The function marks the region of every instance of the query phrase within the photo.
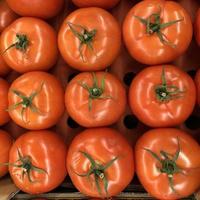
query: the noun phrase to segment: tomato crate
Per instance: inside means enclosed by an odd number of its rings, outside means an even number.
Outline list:
[[[10,177],[7,175],[0,180],[0,200],[9,200],[11,199],[16,200],[49,199],[59,200],[70,199],[78,200],[79,199],[85,200],[91,198],[85,196],[78,191],[72,183],[69,177],[67,176],[66,180],[57,188],[51,192],[38,195],[33,195],[27,194],[21,191],[15,186]],[[126,90],[126,94],[128,95],[131,83],[135,76],[143,69],[149,66],[138,62],[131,57],[126,48],[124,43],[122,42],[120,53],[113,63],[107,67],[106,71],[116,76],[123,84]],[[118,122],[108,127],[118,130],[128,141],[133,148],[141,135],[152,128],[144,124],[133,115],[129,104],[127,102],[125,111],[121,118],[118,121]],[[200,66],[200,49],[193,35],[192,41],[186,52],[169,64],[174,65],[186,72],[194,79],[197,70]],[[70,145],[74,137],[79,133],[85,129],[72,119],[66,111],[57,124],[49,129],[59,134],[63,137],[66,144]],[[63,88],[65,88],[74,77],[81,72],[70,67],[63,59],[60,54],[57,62],[48,72],[56,77],[61,81]],[[133,180],[124,191],[117,196],[111,199],[151,200],[155,199],[148,194],[140,183],[135,173]],[[185,122],[175,128],[183,130],[192,136],[200,144],[200,107],[196,105],[192,113]],[[121,28],[126,15],[130,9],[140,1],[138,0],[121,0],[114,8],[108,10],[117,20],[120,24]],[[65,0],[65,4],[61,13],[55,17],[46,21],[58,32],[65,18],[72,12],[78,8],[69,0]],[[189,13],[193,23],[195,19],[195,14],[200,6],[200,0],[177,0],[176,2],[180,3]],[[1,128],[11,134],[14,138],[18,138],[23,133],[27,132],[27,129],[22,128],[14,123],[13,121],[10,121]],[[12,71],[6,76],[6,80],[11,84],[20,75],[17,71]],[[183,198],[186,200],[200,200],[200,193],[197,192],[189,197]]]

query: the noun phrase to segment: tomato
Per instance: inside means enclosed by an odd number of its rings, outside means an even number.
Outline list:
[[[8,106],[8,97],[7,97],[8,95],[9,85],[4,79],[0,78],[0,126],[3,125],[9,121],[10,119],[8,112],[6,110]]]
[[[6,0],[1,0],[0,3],[0,32],[2,32],[4,28],[5,28],[10,24],[18,17],[16,13],[12,11],[8,5],[7,6]]]
[[[121,117],[125,110],[126,106],[126,93],[125,89],[120,81],[113,75],[109,73],[103,72],[90,73],[88,72],[83,72],[78,75],[74,78],[72,80],[68,85],[66,89],[65,96],[65,103],[67,110],[69,114],[76,122],[85,127],[91,127],[106,126],[115,123]]]
[[[2,164],[8,163],[9,159],[9,152],[12,145],[12,141],[13,143],[11,136],[6,132],[2,130],[0,130],[0,178],[7,174],[8,170],[8,167],[5,165]]]
[[[60,82],[52,75],[45,72],[30,72],[21,76],[14,81],[11,86],[8,94],[9,108],[8,108],[10,116],[17,124],[27,129],[36,130],[41,129],[45,129],[55,125],[62,115],[64,111],[64,92]]]
[[[200,7],[197,12],[194,26],[194,32],[196,40],[199,46],[200,46]]]
[[[200,70],[197,70],[195,77],[195,82],[197,90],[197,102],[200,107]]]
[[[123,136],[118,132],[113,129],[107,128],[96,128],[92,129],[87,129],[76,136],[72,142],[69,148],[67,158],[67,167],[69,175],[73,183],[78,190],[82,193],[88,196],[95,197],[107,197],[114,196],[118,194],[129,184],[133,177],[134,173],[134,165],[133,152],[132,148]]]
[[[106,0],[83,0],[85,1],[79,0],[72,0],[72,1],[76,6],[81,7],[100,7],[105,9],[109,9],[112,8],[119,3],[120,0],[108,0],[110,1]]]
[[[33,194],[37,194],[44,193],[50,191],[60,185],[64,179],[67,173],[65,160],[67,153],[67,149],[64,143],[60,137],[56,133],[48,131],[42,130],[44,131],[36,131],[28,132],[17,139],[13,145],[10,151],[9,160],[10,165],[9,168],[9,172],[13,181],[19,189],[27,193]]]
[[[61,10],[63,6],[64,2],[64,0],[50,0],[46,1],[42,0],[31,0],[33,1],[27,0],[6,0],[11,9],[15,11],[18,14],[22,16],[36,17],[41,18],[48,19],[46,18],[51,18],[57,15]]]
[[[172,1],[156,0],[145,0],[147,1],[142,1],[137,4],[130,10],[125,19],[123,25],[123,31],[124,41],[129,52],[133,58],[142,63],[152,65],[166,63],[172,61],[184,53],[187,49],[191,41],[192,37],[192,25],[191,20],[189,15],[186,11],[181,5],[177,3]]]
[[[100,8],[91,7],[93,8],[85,8],[79,9],[71,13],[64,21],[59,31],[58,38],[58,46],[61,54],[66,62],[72,67],[81,71],[95,71],[104,69],[110,65],[111,65],[117,56],[120,50],[121,40],[120,28],[118,23],[114,17],[108,12]]]
[[[169,128],[164,128],[162,129],[157,129],[151,130],[147,132],[138,140],[135,148],[136,164],[136,171],[140,181],[149,194],[157,198],[168,200],[175,199],[180,199],[188,196],[195,192],[199,188],[200,184],[200,147],[198,143],[191,137],[181,130]]]
[[[165,65],[163,66],[154,66],[146,68],[136,75],[131,84],[129,94],[129,100],[132,111],[138,118],[142,122],[147,125],[153,127],[164,127],[175,126],[180,124],[184,122],[189,116],[192,112],[194,108],[196,99],[196,91],[195,86],[193,81],[188,74],[181,70],[177,67],[170,65]]]
[[[10,69],[3,59],[1,53],[0,55],[0,76],[4,76],[7,75],[10,71]]]
[[[57,49],[56,34],[52,27],[45,22],[39,19],[35,18],[26,17],[22,17],[15,21],[2,32],[0,44],[2,54],[5,61],[11,68],[18,72],[23,73],[31,71],[43,70],[47,70],[52,67],[55,63],[57,59]]]

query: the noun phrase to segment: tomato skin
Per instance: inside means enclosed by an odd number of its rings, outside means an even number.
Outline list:
[[[164,65],[166,77],[166,81],[168,85],[173,85],[179,88],[179,90],[184,91],[179,95],[183,95],[182,97],[173,99],[167,102],[161,102],[157,100],[155,92],[155,87],[161,84],[162,81],[161,78],[163,66],[154,66],[146,68],[136,75],[131,84],[129,92],[129,102],[132,112],[145,124],[151,127],[166,127],[175,126],[180,124],[184,122],[189,116],[192,112],[194,108],[196,99],[196,91],[195,86],[193,81],[188,74],[181,70],[177,67],[170,65]]]
[[[3,55],[4,61],[14,70],[20,73],[23,73],[31,71],[35,71],[40,70],[45,71],[49,69],[56,63],[57,57],[57,52],[58,54],[57,47],[56,34],[53,28],[48,24],[40,19],[28,17],[22,17],[15,21],[2,32],[0,44],[1,50],[2,52],[12,44],[16,42],[16,34],[25,34],[29,41],[28,46],[25,52],[19,50],[14,47],[6,51]]]
[[[126,106],[126,93],[125,89],[120,81],[113,75],[109,73],[101,72],[96,72],[95,74],[98,81],[99,87],[103,78],[105,77],[105,89],[102,96],[108,96],[111,98],[103,99],[96,99],[92,100],[91,109],[89,111],[89,93],[86,89],[82,87],[80,83],[88,84],[89,88],[93,86],[93,78],[92,73],[87,72],[83,72],[78,75],[74,78],[72,80],[68,85],[66,89],[65,96],[65,105],[67,109],[68,113],[76,122],[85,127],[97,127],[110,125],[118,121],[123,114],[125,110]]]
[[[31,0],[33,1],[25,0],[6,0],[11,9],[15,11],[18,14],[22,16],[35,17],[46,19],[51,18],[57,15],[61,10],[63,6],[64,2],[64,0],[50,0],[46,1],[42,0]]]
[[[0,53],[0,76],[4,76],[8,74],[10,72],[10,68],[9,67],[5,62],[3,59],[2,55]]]
[[[10,24],[18,17],[17,14],[12,11],[9,7],[6,2],[6,0],[1,0],[0,3],[0,33]]]
[[[4,165],[1,165],[2,164],[4,163],[8,163],[9,159],[9,152],[12,145],[13,141],[10,135],[6,132],[2,130],[0,130],[0,174],[0,178],[7,174],[8,172],[8,167]]]
[[[37,167],[46,171],[46,173],[40,173],[32,170],[30,175],[33,181],[38,181],[32,184],[28,179],[27,175],[24,176],[24,180],[22,177],[22,173],[23,169],[10,165],[9,170],[12,179],[18,188],[27,193],[32,194],[37,194],[44,193],[50,191],[60,185],[64,179],[67,173],[65,160],[67,153],[67,149],[64,143],[60,137],[56,133],[49,131],[44,130],[42,131],[36,131],[28,132],[23,135],[16,140],[10,151],[9,163],[15,163],[19,159],[18,150],[24,156],[30,156],[32,164]],[[22,163],[18,161],[17,163]]]
[[[7,94],[8,96],[9,85],[4,79],[0,78],[0,100],[1,98],[0,103],[0,126],[3,125],[9,121],[10,119],[8,112],[6,110],[8,107],[8,101]]]
[[[152,65],[167,63],[172,61],[184,53],[187,49],[191,41],[192,37],[192,25],[190,17],[183,7],[182,7],[177,3],[172,1],[156,0],[146,0],[140,2],[133,7],[129,12],[126,17],[123,24],[123,35],[124,41],[129,52],[132,57],[138,61],[145,64]],[[184,18],[184,21],[181,21],[161,30],[161,31],[172,44],[177,45],[173,48],[172,46],[168,45],[162,43],[156,33],[150,35],[146,34],[146,29],[144,25],[136,18],[133,16],[139,16],[145,18],[149,17],[152,13],[158,13],[159,5],[161,8],[161,19],[163,19],[161,23],[165,23],[170,21],[177,20]]]
[[[22,105],[20,105],[15,109],[9,110],[9,114],[13,121],[20,126],[24,128],[32,130],[36,130],[45,129],[55,125],[62,115],[64,111],[64,92],[60,82],[52,75],[45,72],[30,72],[26,73],[15,80],[10,87],[8,95],[9,107],[13,106],[13,105],[22,101],[22,99],[17,96],[12,90],[16,90],[22,93],[27,97],[31,95],[32,93],[37,91],[38,93],[34,98],[32,102],[38,110],[38,112],[31,111],[30,107],[26,108],[22,119],[21,113],[22,109]]]
[[[73,183],[78,190],[84,194],[88,196],[95,197],[105,197],[106,195],[103,188],[103,186],[101,183],[102,196],[100,196],[95,186],[94,179],[91,175],[91,184],[86,177],[82,177],[78,176],[75,172],[81,174],[86,173],[90,166],[90,163],[87,158],[83,156],[80,152],[81,151],[88,153],[92,156],[93,159],[101,164],[104,164],[108,162],[116,156],[120,157],[106,170],[106,175],[108,179],[108,196],[114,196],[118,194],[129,184],[133,177],[134,173],[134,166],[133,151],[131,147],[128,143],[122,136],[119,132],[109,128],[96,128],[92,129],[87,129],[76,136],[72,142],[69,148],[67,158],[67,167],[69,175]]]
[[[105,9],[109,9],[112,8],[119,3],[120,0],[108,0],[110,1],[104,0],[87,0],[81,1],[83,0],[72,0],[72,1],[76,6],[81,7],[100,7]]]
[[[200,46],[200,8],[199,8],[196,15],[194,26],[194,34],[198,45]]]
[[[58,46],[61,54],[65,61],[72,67],[81,71],[93,71],[102,70],[111,65],[117,56],[120,50],[121,42],[121,33],[119,25],[115,18],[108,12],[100,8],[92,7],[90,8],[86,8],[78,9],[70,14],[64,21],[59,31],[58,38]],[[79,39],[73,34],[69,27],[68,22],[78,25],[80,25],[88,29],[88,31],[96,30],[97,31],[92,42],[93,50],[92,50],[85,44],[82,46],[81,51],[83,55],[83,58],[81,58],[80,49],[79,50],[80,43]],[[76,31],[81,31],[80,28]]]
[[[180,199],[186,197],[190,195],[197,190],[200,185],[200,148],[198,143],[190,136],[181,130],[169,128],[165,128],[161,129],[154,129],[147,132],[137,141],[135,148],[136,164],[136,168],[137,174],[142,184],[147,191],[153,196],[160,199],[170,200],[175,199]],[[184,170],[184,175],[180,173],[173,175],[174,185],[174,189],[178,192],[176,193],[173,192],[169,185],[168,179],[166,174],[164,172],[163,174],[156,168],[160,166],[158,161],[148,152],[143,149],[145,148],[149,149],[158,155],[161,150],[174,155],[177,150],[177,138],[179,139],[180,147],[180,153],[177,161],[177,165]]]
[[[197,103],[200,107],[200,70],[197,70],[195,77],[194,81],[195,79],[195,83],[197,91]]]

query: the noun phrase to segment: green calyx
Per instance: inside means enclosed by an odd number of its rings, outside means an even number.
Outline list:
[[[21,92],[17,90],[13,89],[12,92],[20,98],[21,98],[21,101],[15,104],[10,106],[7,110],[7,111],[11,111],[16,109],[17,107],[22,106],[21,113],[21,117],[24,122],[24,113],[27,108],[30,108],[31,111],[36,113],[40,113],[38,109],[34,104],[33,101],[36,96],[40,93],[44,84],[45,83],[42,83],[40,88],[39,89],[39,90],[32,92],[30,96],[28,97],[26,96]]]
[[[98,30],[94,29],[90,31],[88,31],[88,29],[80,25],[74,24],[70,22],[67,22],[68,25],[70,29],[74,36],[78,38],[80,42],[79,49],[80,54],[82,61],[86,62],[85,61],[83,56],[82,49],[83,45],[85,45],[92,51],[94,51],[92,43],[94,39],[95,35],[96,36],[97,31]],[[80,29],[81,30],[80,32],[76,29]]]
[[[104,186],[104,191],[105,189],[106,196],[108,196],[108,180],[106,175],[106,171],[109,167],[113,165],[113,163],[119,158],[117,157],[114,158],[104,165],[97,163],[88,153],[81,151],[79,152],[89,160],[91,165],[90,168],[87,173],[83,174],[80,174],[76,172],[73,172],[77,175],[81,177],[86,177],[90,183],[91,181],[90,175],[94,175],[95,183],[97,189],[100,196],[102,196],[102,193],[100,185],[100,181],[102,181]]]
[[[162,74],[161,76],[162,82],[161,84],[156,86],[155,88],[155,92],[157,100],[160,102],[167,102],[173,99],[182,98],[185,91],[181,91],[177,86],[173,85],[168,85],[166,79],[165,70],[164,65],[162,69]]]
[[[16,34],[16,42],[12,44],[1,53],[3,54],[9,50],[9,49],[14,48],[15,48],[20,51],[25,52],[26,52],[28,45],[29,47],[29,42],[28,37],[24,34]]]
[[[145,148],[143,149],[152,155],[152,157],[153,157],[159,162],[160,166],[156,168],[162,173],[168,174],[167,175],[170,187],[173,191],[173,192],[177,193],[176,192],[174,188],[174,184],[173,179],[174,174],[182,173],[183,175],[182,169],[177,165],[176,161],[178,160],[180,152],[181,152],[180,145],[178,137],[177,139],[178,147],[175,154],[173,155],[161,150],[160,153],[161,157],[160,157],[155,153],[149,149]]]
[[[109,96],[104,96],[103,94],[105,90],[105,74],[103,77],[101,81],[101,85],[99,87],[98,82],[98,81],[95,73],[93,71],[92,73],[93,81],[93,85],[94,86],[90,87],[85,83],[80,82],[79,84],[85,89],[88,91],[89,97],[88,96],[89,100],[89,102],[88,107],[90,112],[92,108],[92,100],[98,99],[102,100],[103,99],[110,99],[113,97]]]
[[[42,174],[42,173],[46,173],[47,175],[47,172],[45,170],[35,166],[32,164],[31,157],[29,156],[24,156],[20,153],[19,149],[17,149],[18,155],[18,160],[14,163],[3,163],[2,165],[12,166],[17,168],[21,168],[22,170],[22,181],[27,174],[28,180],[32,183],[38,182],[37,181],[33,181],[31,176],[31,172],[35,171]],[[15,164],[18,163],[20,164]]]
[[[170,21],[166,23],[161,23],[161,16],[160,18],[161,11],[161,7],[158,13],[154,13],[150,15],[147,19],[142,18],[138,16],[133,16],[137,19],[143,24],[146,26],[146,32],[148,35],[157,34],[157,35],[162,43],[168,45],[169,45],[174,48],[176,47],[175,45],[170,42],[162,32],[162,30],[179,22],[183,21],[183,18],[176,20]]]

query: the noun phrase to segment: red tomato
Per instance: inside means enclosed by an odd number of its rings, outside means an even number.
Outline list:
[[[197,12],[194,26],[194,32],[196,40],[199,46],[200,46],[200,7]]]
[[[129,102],[132,110],[135,115],[145,124],[152,127],[164,127],[175,126],[180,124],[184,122],[189,116],[192,112],[194,108],[196,99],[196,93],[195,86],[193,81],[188,74],[181,70],[177,67],[170,65],[166,65],[162,66],[155,66],[146,68],[136,75],[131,84],[129,94]]]
[[[9,90],[8,96],[9,106],[9,113],[14,122],[27,129],[36,130],[45,129],[50,127],[56,124],[62,115],[64,111],[64,92],[60,82],[52,75],[45,72],[30,72],[21,76],[14,81],[11,86]]]
[[[128,50],[132,57],[138,61],[142,63],[152,65],[165,63],[173,61],[175,59],[186,51],[191,41],[192,37],[192,25],[191,20],[189,15],[181,5],[177,3],[172,1],[156,0],[145,0],[147,1],[142,1],[135,5],[129,12],[124,21],[123,28],[123,34],[125,43]]]
[[[113,63],[118,54],[120,50],[121,41],[120,28],[118,23],[114,17],[108,12],[100,8],[91,7],[93,8],[85,8],[79,9],[71,13],[64,21],[60,29],[58,36],[58,44],[60,52],[66,62],[72,67],[81,71],[95,71],[104,69]]]
[[[18,14],[22,16],[25,16],[42,18],[46,19],[49,18],[56,16],[61,10],[63,6],[64,2],[64,0],[24,0],[6,0],[11,9],[15,11]]]
[[[2,164],[8,163],[9,159],[9,152],[12,145],[13,141],[10,135],[6,132],[2,130],[0,130],[0,178],[4,176],[8,171],[8,167],[5,165]]]
[[[9,121],[10,119],[8,112],[6,110],[8,107],[8,95],[9,85],[6,81],[1,78],[0,79],[0,126],[3,125]]]
[[[1,51],[4,59],[7,64],[13,69],[18,72],[23,73],[31,71],[42,70],[47,70],[51,68],[55,63],[57,59],[57,49],[56,34],[53,28],[45,22],[41,20],[36,18],[24,17],[25,18],[20,18],[15,21],[2,32],[0,44]]]
[[[56,133],[43,130],[45,131],[38,131],[28,132],[17,139],[10,151],[9,160],[10,165],[9,170],[12,179],[18,188],[27,193],[33,194],[37,194],[44,193],[50,191],[60,185],[64,179],[67,173],[65,160],[67,153],[67,149],[64,143],[60,137]]]
[[[195,76],[195,82],[197,90],[197,102],[200,107],[200,70],[197,70],[197,72]]]
[[[72,0],[72,1],[76,6],[81,7],[100,7],[105,9],[109,9],[114,7],[120,0],[108,0],[110,1],[106,0],[83,0],[85,1],[81,0]]]
[[[132,148],[126,140],[121,134],[113,129],[105,128],[98,128],[94,129],[88,129],[84,131],[77,135],[70,145],[67,157],[67,167],[69,175],[73,183],[78,190],[84,194],[88,196],[97,197],[107,197],[114,196],[118,194],[129,184],[133,177],[134,173],[134,165],[133,152]]]
[[[136,164],[136,168],[137,174],[142,184],[147,191],[149,193],[153,196],[160,199],[170,200],[175,199],[180,199],[188,196],[195,192],[199,188],[200,184],[200,147],[198,143],[192,138],[181,130],[169,128],[165,128],[161,129],[157,129],[151,130],[146,133],[138,140],[135,148]]]
[[[2,55],[0,53],[0,76],[4,76],[7,75],[10,71],[10,69],[3,59]]]
[[[94,73],[84,72],[76,76],[68,85],[66,89],[65,96],[65,103],[67,110],[69,114],[76,122],[85,127],[93,127],[106,126],[114,123],[118,121],[123,114],[125,110],[126,104],[126,93],[125,89],[120,81],[113,75],[109,73],[102,72],[98,72]]]

